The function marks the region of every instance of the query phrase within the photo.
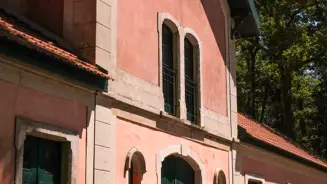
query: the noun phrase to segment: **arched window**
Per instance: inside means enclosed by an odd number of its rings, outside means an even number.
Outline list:
[[[255,175],[247,174],[245,176],[246,184],[263,184],[265,183],[265,179],[261,177]]]
[[[176,53],[175,44],[174,45],[175,40],[173,31],[164,23],[162,26],[162,63],[163,83],[164,105],[164,110],[170,114],[175,115],[176,115],[176,75],[177,77],[176,67],[174,62]]]
[[[142,178],[143,180],[143,175],[146,171],[145,159],[144,158],[141,152],[139,151],[135,148],[134,148],[130,150],[126,158],[125,167],[125,176],[127,173],[128,179],[128,184],[141,184]]]
[[[198,93],[197,70],[198,66],[197,55],[197,50],[195,45],[186,37],[185,36],[184,43],[184,57],[185,79],[185,98],[187,113],[187,120],[191,121],[193,123],[197,123],[197,113],[198,107],[197,109]]]
[[[214,184],[226,184],[226,177],[223,171],[219,169],[217,169],[217,170],[214,177]]]
[[[178,184],[194,184],[194,171],[190,165],[182,158],[177,156],[172,155],[167,157],[166,157],[162,163],[161,174],[161,184],[173,184],[171,183]]]

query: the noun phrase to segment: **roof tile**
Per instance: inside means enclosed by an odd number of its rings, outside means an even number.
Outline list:
[[[55,45],[50,41],[43,37],[35,31],[33,31],[25,26],[22,26],[22,22],[13,16],[10,15],[0,9],[0,36],[4,36],[11,40],[16,42],[20,44],[46,54],[52,57],[56,57],[60,60],[79,68],[92,73],[101,77],[109,79],[113,79],[112,77],[105,73],[99,70],[96,66],[81,60],[75,55]]]
[[[277,132],[271,128],[264,124],[260,124],[241,114],[238,114],[238,125],[243,128],[246,129],[247,133],[256,139],[267,143],[275,147],[279,148],[292,154],[303,158],[307,160],[327,168],[327,163],[316,157],[305,151],[296,145],[290,140],[286,137]]]

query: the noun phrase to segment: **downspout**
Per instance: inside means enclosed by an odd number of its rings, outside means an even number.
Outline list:
[[[94,129],[93,133],[94,131],[93,138],[93,173],[92,175],[93,183],[95,183],[95,175],[94,177],[95,173],[95,146],[96,130],[95,132],[96,128],[96,113],[97,97],[99,92],[98,91],[98,90],[95,91],[94,100],[94,122],[93,120],[94,125]]]

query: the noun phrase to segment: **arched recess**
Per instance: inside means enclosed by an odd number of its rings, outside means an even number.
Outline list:
[[[158,184],[161,184],[161,173],[162,163],[165,159],[167,157],[173,155],[180,157],[186,161],[192,168],[194,171],[194,184],[205,184],[205,177],[206,179],[205,172],[205,167],[201,160],[197,155],[184,145],[180,144],[181,145],[173,145],[166,148],[162,150],[156,155],[157,159],[156,164],[156,171]]]
[[[226,178],[225,174],[221,169],[217,168],[214,176],[214,183],[212,184],[226,184]]]
[[[197,34],[193,29],[189,28],[185,28],[183,29],[184,39],[185,39],[189,40],[193,46],[193,50],[196,67],[196,73],[197,93],[197,108],[196,110],[197,114],[196,114],[198,118],[196,123],[202,127],[203,126],[204,126],[201,113],[203,108],[203,98],[202,91],[203,93],[202,76],[202,65],[203,49],[202,42]],[[183,46],[184,49],[184,43],[182,46]]]
[[[146,166],[145,159],[142,153],[136,148],[132,148],[128,153],[126,157],[124,171],[124,176],[127,177],[127,183],[130,184],[140,184],[143,178],[143,175],[146,171]]]

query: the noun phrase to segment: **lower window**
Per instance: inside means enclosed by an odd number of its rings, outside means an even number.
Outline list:
[[[49,140],[31,136],[27,136],[24,143],[23,169],[22,173],[23,179],[23,184],[54,184],[67,183],[66,177],[67,178],[66,174],[68,169],[67,163],[68,159],[68,155],[65,153],[67,149],[64,143]]]
[[[262,177],[256,175],[250,174],[246,174],[245,177],[246,184],[265,184],[265,179]]]
[[[179,157],[175,156],[169,156],[163,161],[161,171],[161,184],[194,184],[194,171],[190,165],[183,159]]]
[[[248,184],[264,184],[260,181],[258,181],[250,180],[249,179]]]

